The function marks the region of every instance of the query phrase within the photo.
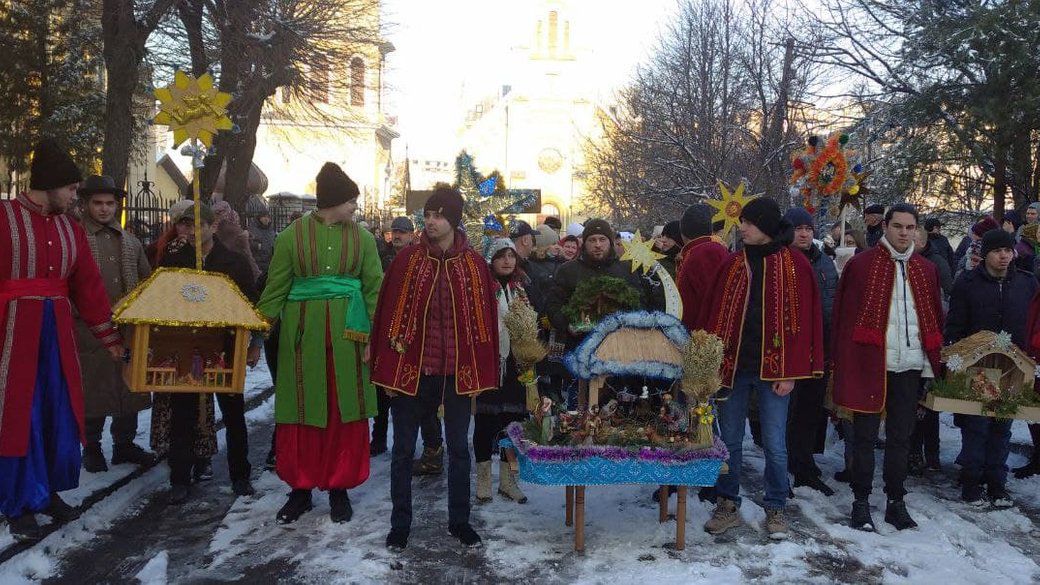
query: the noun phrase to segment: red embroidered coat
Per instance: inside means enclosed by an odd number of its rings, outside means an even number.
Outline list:
[[[836,405],[858,412],[877,413],[885,409],[887,388],[886,334],[896,266],[885,245],[879,245],[853,257],[845,266],[835,295],[832,325],[833,353],[833,400]],[[939,374],[943,320],[938,273],[934,265],[915,252],[907,263],[908,281],[914,300],[921,345],[934,373]]]
[[[774,381],[822,377],[824,368],[822,320],[822,308],[816,275],[804,254],[794,252],[783,246],[778,252],[765,256],[763,270],[761,365],[758,378],[765,381]],[[750,295],[751,271],[744,249],[730,255],[720,268],[705,321],[707,331],[720,337],[725,345],[721,375],[723,387],[732,388],[736,370],[747,305]]]
[[[677,286],[682,300],[683,308],[682,321],[690,331],[705,329],[708,306],[720,267],[730,254],[727,248],[710,236],[703,236],[686,243],[681,252],[682,259],[677,274]]]
[[[497,304],[491,275],[486,261],[470,247],[463,233],[457,231],[455,245],[444,255],[434,250],[424,234],[417,243],[399,252],[384,275],[371,334],[371,381],[378,386],[412,396],[417,395],[420,375],[437,375],[443,372],[430,371],[426,354],[435,349],[446,357],[453,356],[447,363],[453,363],[457,394],[473,394],[499,387],[499,350]],[[443,303],[433,297],[446,286],[448,294],[443,296],[449,302]],[[439,323],[447,332],[430,331],[430,324]],[[452,347],[430,348],[438,340]]]
[[[112,322],[110,303],[83,229],[77,222],[64,215],[44,215],[41,209],[23,195],[12,201],[0,201],[0,348],[0,456],[24,456],[27,450],[32,402],[36,378],[44,300],[53,299],[64,376],[69,388],[71,404],[83,439],[83,395],[79,363],[74,335],[73,304],[93,335],[108,347],[123,342]]]

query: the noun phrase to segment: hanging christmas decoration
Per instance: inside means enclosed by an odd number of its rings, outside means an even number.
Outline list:
[[[862,165],[853,162],[850,170],[850,160],[856,153],[846,148],[849,141],[849,134],[837,133],[824,141],[820,136],[813,136],[809,138],[805,147],[792,154],[792,172],[790,182],[792,186],[792,195],[801,196],[803,206],[812,213],[820,203],[821,199],[841,194],[855,198],[862,187],[858,185],[855,174],[863,172]]]

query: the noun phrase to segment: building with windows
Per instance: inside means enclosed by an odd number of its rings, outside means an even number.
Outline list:
[[[486,96],[471,106],[459,132],[459,143],[473,155],[482,173],[498,168],[506,178],[509,189],[540,189],[542,194],[542,215],[556,215],[568,220],[579,211],[585,194],[584,150],[588,140],[600,136],[599,108],[589,88],[578,27],[572,16],[569,0],[540,0],[532,3],[528,13],[529,41],[513,50],[512,79],[494,95]]]

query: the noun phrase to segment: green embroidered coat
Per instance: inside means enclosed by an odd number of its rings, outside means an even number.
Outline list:
[[[370,382],[369,367],[362,362],[366,336],[345,329],[349,298],[296,301],[289,300],[295,283],[307,277],[345,275],[360,280],[360,298],[369,322],[374,314],[383,274],[374,236],[353,222],[327,225],[312,211],[295,221],[277,236],[266,286],[257,307],[268,319],[281,319],[275,406],[276,423],[301,424],[325,428],[328,420],[326,340],[331,338],[339,410],[343,423],[374,417],[377,411],[377,400],[374,386]],[[296,296],[303,287],[297,287]]]

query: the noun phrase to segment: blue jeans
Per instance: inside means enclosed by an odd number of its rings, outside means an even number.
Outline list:
[[[740,506],[739,487],[742,462],[742,446],[747,423],[748,405],[752,392],[757,392],[758,404],[766,462],[765,469],[765,507],[769,510],[780,510],[784,508],[790,490],[787,467],[786,427],[790,394],[782,397],[772,391],[772,382],[762,381],[753,373],[737,372],[732,389],[724,399],[719,401],[719,418],[722,436],[730,455],[728,461],[729,471],[719,477],[716,487],[719,496],[733,501]]]
[[[435,421],[438,407],[443,403],[444,409],[445,440],[448,456],[448,499],[449,525],[469,523],[470,510],[470,477],[471,463],[469,447],[469,426],[471,415],[472,397],[457,395],[454,376],[423,376],[419,380],[416,397],[397,394],[391,399],[390,409],[393,425],[393,442],[391,468],[392,528],[409,530],[412,522],[412,471],[417,437],[420,427],[432,416]]]
[[[1009,453],[1012,421],[972,415],[959,416],[962,435],[962,449],[960,457],[964,482],[977,483],[984,481],[992,488],[1005,486],[1008,468],[1006,464]]]

